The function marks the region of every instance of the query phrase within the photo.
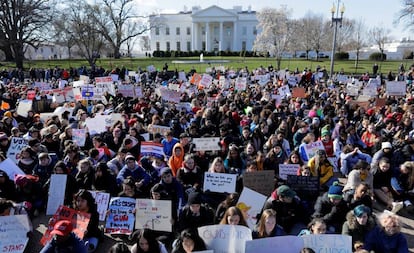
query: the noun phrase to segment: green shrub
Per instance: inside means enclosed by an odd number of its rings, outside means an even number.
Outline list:
[[[386,58],[386,54],[382,54],[382,56],[381,58],[381,53],[379,52],[374,52],[376,53],[372,53],[369,57],[370,60],[378,61],[382,60],[386,60],[387,56]]]
[[[335,53],[335,56],[334,56],[336,60],[348,60],[349,58],[349,53],[347,52],[339,52]]]

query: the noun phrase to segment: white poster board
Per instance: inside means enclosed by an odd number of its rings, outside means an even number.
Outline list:
[[[198,227],[198,231],[200,236],[206,244],[207,249],[212,250],[215,252],[231,252],[235,253],[239,252],[241,253],[245,252],[245,246],[246,242],[252,240],[251,230],[247,227],[238,225],[213,225],[209,226]]]
[[[172,226],[171,222],[172,216],[172,205],[170,200],[162,200],[140,199],[136,199],[136,229],[148,228],[152,230],[159,231],[172,232]]]
[[[195,151],[210,151],[221,150],[221,147],[219,146],[220,138],[218,137],[207,137],[203,138],[194,138],[193,137],[192,142],[195,146]]]
[[[261,194],[246,187],[244,187],[242,192],[236,205],[241,211],[242,212],[247,224],[252,231],[256,226],[257,222],[257,216],[261,213],[263,206],[266,201],[267,197],[266,196]]]
[[[15,162],[17,165],[18,159],[19,159],[21,150],[25,147],[28,146],[28,141],[23,138],[19,137],[13,137],[11,140],[11,142],[8,150],[6,156],[7,154],[7,158],[9,158]]]
[[[302,236],[304,243],[304,247],[312,248],[316,252],[335,252],[352,253],[352,237],[347,235],[331,234],[322,234],[318,235],[308,235]]]
[[[325,150],[324,146],[322,142],[323,141],[316,141],[305,145],[305,152],[309,160],[317,154],[315,153],[319,150]]]
[[[72,129],[72,139],[79,147],[83,147],[85,143],[86,139],[86,129]]]
[[[388,96],[405,96],[406,94],[406,88],[407,84],[403,81],[389,81],[387,82],[386,83],[386,92]]]
[[[132,198],[120,197],[111,198],[109,206],[109,214],[106,221],[105,228],[105,233],[118,234],[128,234],[132,233],[134,229],[135,219],[134,211],[135,209],[136,200]]]
[[[97,115],[93,118],[89,118],[89,117],[85,119],[86,126],[91,136],[92,135],[93,135],[101,133],[106,131],[107,129],[107,121],[110,120],[111,116],[109,115]]]
[[[96,191],[90,191],[96,202],[99,215],[99,220],[101,221],[105,221],[106,216],[110,199],[110,194],[108,193]]]
[[[66,185],[67,179],[67,175],[61,174],[52,174],[50,180],[49,193],[46,212],[46,215],[51,215],[55,214],[59,207],[60,206],[64,204]]]
[[[213,173],[205,172],[204,177],[203,191],[207,191],[208,190],[212,192],[228,193],[232,193],[235,192],[236,186],[237,175],[235,174],[219,173]]]
[[[300,165],[298,164],[279,164],[279,177],[284,180],[287,180],[287,175],[297,175],[297,172],[300,167]]]
[[[249,241],[246,241],[246,246],[245,253],[264,253],[273,252],[276,248],[278,252],[289,253],[296,253],[300,252],[303,247],[304,243],[302,238],[297,236],[275,236],[277,237],[272,237],[257,239]]]
[[[15,161],[8,157],[7,159],[1,162],[0,163],[0,169],[7,173],[7,174],[11,180],[14,180],[14,177],[17,175],[25,175],[25,173],[16,165]]]
[[[0,246],[1,252],[19,253],[23,253],[27,244],[29,240],[26,233],[30,231],[29,219],[27,215],[12,215],[8,216],[0,216]]]
[[[33,101],[31,100],[20,100],[17,109],[17,114],[21,116],[26,118],[28,113],[28,111],[32,110],[32,105]]]

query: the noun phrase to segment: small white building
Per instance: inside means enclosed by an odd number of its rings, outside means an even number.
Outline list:
[[[256,27],[258,23],[256,12],[250,9],[243,11],[241,6],[236,6],[231,9],[224,9],[214,5],[204,9],[197,7],[193,7],[191,11],[183,11],[176,14],[164,14],[154,15],[150,17],[150,24],[153,28],[150,33],[151,41],[151,50],[173,51],[193,51],[197,50],[210,51],[239,51],[244,50],[251,51],[258,31]]]
[[[388,60],[403,60],[404,54],[414,51],[414,41],[404,38],[400,41],[395,41],[389,42],[384,44],[384,54],[386,54]],[[362,48],[360,51],[360,59],[368,59],[371,54],[374,53],[379,53],[380,51],[378,45],[371,45],[373,46]],[[350,59],[356,59],[356,51],[349,51]]]

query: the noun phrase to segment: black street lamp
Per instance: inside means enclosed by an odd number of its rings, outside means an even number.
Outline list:
[[[343,15],[345,11],[345,7],[343,3],[342,6],[340,10],[339,11],[340,0],[337,0],[337,6],[333,5],[331,9],[332,19],[331,27],[332,26],[334,25],[334,30],[332,46],[331,58],[330,67],[330,76],[331,80],[333,78],[334,70],[334,58],[336,47],[338,25],[339,23],[339,27],[343,27],[342,26]],[[336,12],[336,17],[335,15]]]

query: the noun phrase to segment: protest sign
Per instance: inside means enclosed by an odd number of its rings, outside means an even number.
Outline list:
[[[308,176],[287,175],[287,185],[289,185],[291,189],[295,191],[301,199],[308,200],[316,200],[316,199],[319,195],[319,182],[320,182],[318,177]]]
[[[406,82],[402,81],[390,81],[386,82],[386,94],[389,96],[405,96],[406,94]]]
[[[172,205],[170,200],[162,200],[140,199],[136,199],[136,229],[142,229],[147,228],[152,230],[159,231],[172,232],[172,226],[171,222],[172,216]]]
[[[286,180],[288,175],[297,175],[297,172],[300,167],[300,165],[298,164],[279,164],[279,177],[284,180]]]
[[[243,183],[244,187],[247,187],[266,196],[269,196],[272,191],[273,191],[275,183],[274,178],[275,175],[274,170],[264,170],[262,171],[248,172],[244,173],[243,178]]]
[[[358,96],[359,92],[359,86],[351,83],[348,83],[346,87],[346,89],[347,95],[352,96]]]
[[[114,82],[118,82],[119,80],[119,75],[117,74],[112,74],[110,75],[112,79]]]
[[[221,147],[219,146],[220,138],[218,137],[207,137],[203,138],[194,138],[192,139],[192,143],[195,144],[195,151],[210,151],[221,150]]]
[[[52,174],[50,178],[50,184],[48,194],[48,200],[47,204],[46,215],[50,215],[55,214],[59,207],[60,206],[64,204],[66,185],[67,179],[67,175],[63,174]]]
[[[213,225],[209,226],[198,227],[198,232],[200,236],[206,244],[207,249],[212,250],[215,252],[245,252],[245,247],[246,241],[252,240],[251,230],[247,227],[239,225]]]
[[[235,87],[233,88],[237,91],[245,91],[247,87],[247,79],[244,77],[241,77],[237,78],[235,82]]]
[[[96,191],[90,191],[95,200],[95,201],[97,205],[97,210],[99,214],[99,219],[100,221],[104,221],[106,217],[107,209],[108,211],[108,206],[110,199],[110,194],[108,193]]]
[[[291,97],[292,95],[291,93],[288,85],[285,85],[283,86],[279,88],[278,87],[278,92],[281,97],[284,98],[288,96]]]
[[[19,137],[13,137],[11,140],[11,142],[9,148],[7,152],[7,158],[9,158],[15,162],[17,165],[18,160],[20,157],[20,153],[23,148],[27,146],[28,146],[28,141],[23,138]]]
[[[212,192],[231,193],[235,192],[235,191],[237,176],[236,174],[217,173],[213,173],[205,172],[204,177],[204,186],[203,191],[207,191],[208,190]]]
[[[125,97],[131,97],[131,98],[135,97],[134,86],[130,84],[124,85],[119,84],[118,86],[117,84],[118,89],[118,93],[122,94],[124,98]]]
[[[184,110],[186,111],[184,112],[191,112],[191,103],[187,102],[181,102],[177,104],[176,103],[176,108],[181,111]]]
[[[306,91],[304,87],[295,87],[293,88],[292,89],[292,97],[295,98],[306,98]]]
[[[93,118],[86,118],[85,123],[89,133],[91,134],[89,135],[93,135],[101,133],[107,131],[107,126],[106,121],[110,120],[111,116],[109,115],[97,115]]]
[[[180,101],[181,93],[176,91],[165,88],[158,88],[158,92],[160,93],[161,97],[163,100],[175,103],[179,103]]]
[[[267,197],[266,196],[259,193],[246,187],[244,187],[236,205],[241,211],[246,222],[249,227],[249,228],[254,229],[257,223],[257,217],[261,212]]]
[[[45,233],[39,242],[44,245],[52,239],[53,235],[50,234],[54,226],[58,221],[63,220],[67,220],[72,222],[73,228],[73,232],[81,239],[83,239],[86,230],[89,223],[90,218],[90,214],[74,210],[65,206],[60,206],[56,212],[50,220]]]
[[[112,197],[109,203],[109,214],[107,218],[105,228],[105,232],[113,234],[115,233],[124,234],[129,234],[133,232],[134,228],[134,222],[135,216],[133,212],[136,204],[136,200],[132,198],[118,197]]]
[[[377,89],[377,85],[371,82],[369,82],[363,89],[362,94],[370,97],[374,97],[377,96],[378,92]],[[372,80],[376,80],[374,79],[369,79]]]
[[[30,230],[29,220],[27,215],[8,215],[4,216],[0,216],[0,246],[1,252],[19,253],[23,253],[29,239],[27,236],[27,234]]]
[[[0,163],[0,169],[7,173],[7,174],[11,180],[14,180],[15,176],[18,175],[23,175],[27,174],[25,173],[17,166],[15,161],[9,157],[7,159],[1,162]]]
[[[339,74],[336,76],[336,79],[338,82],[343,84],[347,82],[348,80],[348,76]]]
[[[323,141],[317,141],[315,142],[314,142],[307,144],[304,146],[306,155],[307,155],[308,159],[309,160],[317,154],[315,153],[319,150],[325,150],[324,146],[322,142]]]
[[[386,105],[386,98],[377,98],[376,101],[375,107],[376,105],[376,107],[380,108]]]
[[[303,247],[304,243],[302,238],[297,236],[275,236],[277,237],[272,237],[257,239],[249,241],[246,241],[245,253],[264,253],[273,252],[276,248],[278,252],[289,253],[296,253],[300,252]]]
[[[135,97],[139,97],[137,98],[143,97],[142,91],[142,87],[141,86],[137,86],[137,88],[136,86],[134,91],[135,93]]]
[[[89,76],[85,75],[80,75],[79,78],[79,80],[86,82],[89,82]]]
[[[52,90],[50,83],[42,82],[35,82],[34,85],[34,87],[39,89],[41,91],[47,91]]]
[[[31,100],[20,100],[17,109],[17,114],[21,116],[26,118],[28,113],[28,111],[32,110],[32,105],[33,101]]]
[[[194,73],[190,80],[190,83],[196,85],[198,85],[202,78],[202,76],[200,74],[196,73]]]
[[[298,79],[297,76],[293,75],[291,75],[287,78],[289,86],[294,86],[298,83]]]
[[[72,139],[79,147],[83,147],[85,143],[86,137],[86,129],[72,129]]]
[[[186,73],[183,71],[181,71],[177,74],[179,74],[178,77],[179,80],[186,82],[187,80]]]
[[[330,234],[314,234],[310,235],[306,235],[302,236],[303,242],[304,242],[304,246],[312,249],[316,252],[335,252],[348,253],[352,253],[352,237],[348,235]]]
[[[154,134],[159,133],[164,136],[165,136],[167,132],[171,130],[171,128],[166,126],[156,125],[150,124],[147,129],[149,133],[150,133]]]
[[[159,143],[149,142],[141,142],[141,155],[144,156],[151,156],[156,157],[162,159],[164,156],[163,145]]]

